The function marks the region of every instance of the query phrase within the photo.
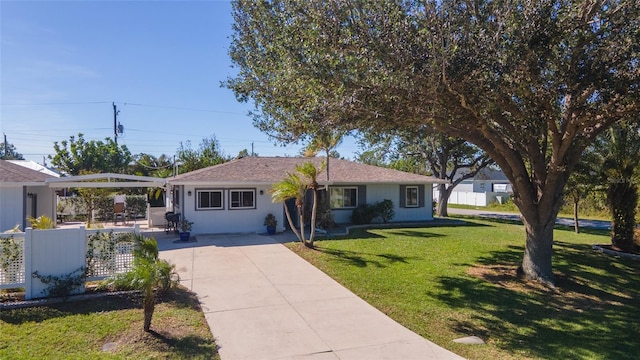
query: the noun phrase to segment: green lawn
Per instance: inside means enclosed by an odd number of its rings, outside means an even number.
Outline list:
[[[55,305],[0,311],[0,359],[152,359],[219,359],[213,338],[195,295],[180,288],[167,294],[156,307],[151,327],[152,332],[147,333],[142,330],[143,315],[139,302],[123,297],[107,297],[86,301],[70,302]],[[112,342],[118,344],[113,352],[102,352],[103,345]]]
[[[624,259],[611,258],[591,250],[591,244],[610,242],[607,232],[586,230],[581,234],[574,234],[570,229],[556,230],[554,264],[558,291],[554,293],[533,283],[523,284],[515,278],[515,267],[523,255],[524,231],[521,225],[489,220],[466,219],[469,224],[413,228],[356,230],[343,239],[318,241],[316,250],[301,249],[297,243],[288,246],[361,297],[399,322],[428,339],[469,359],[636,359],[640,334],[640,263]],[[452,343],[453,339],[472,335],[478,336],[486,340],[486,345],[463,345]]]

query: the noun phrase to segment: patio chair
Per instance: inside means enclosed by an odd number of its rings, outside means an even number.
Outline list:
[[[114,209],[113,213],[114,221],[114,226],[117,222],[119,217],[121,219],[123,223],[126,223],[125,210],[125,203],[117,202],[119,203],[114,203]]]

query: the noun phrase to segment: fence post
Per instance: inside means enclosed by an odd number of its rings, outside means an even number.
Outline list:
[[[81,242],[83,250],[83,266],[85,273],[86,275],[87,273],[88,266],[87,261],[87,252],[88,248],[87,239],[87,235],[85,226],[80,226],[78,230],[78,235],[82,240]],[[86,284],[86,277],[84,283],[82,287],[84,293],[84,287]]]
[[[26,228],[23,249],[23,262],[24,266],[25,288],[25,299],[29,301],[32,297],[32,265],[32,236],[33,228]]]

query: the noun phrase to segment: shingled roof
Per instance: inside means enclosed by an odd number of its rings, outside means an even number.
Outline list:
[[[44,185],[46,179],[53,178],[53,176],[42,173],[4,160],[0,160],[0,182],[4,185]]]
[[[193,184],[217,184],[244,183],[248,184],[265,183],[274,183],[280,181],[289,172],[294,172],[296,165],[311,161],[318,167],[325,158],[321,157],[308,158],[296,157],[245,157],[240,159],[179,175],[167,180],[172,184],[180,185]],[[431,177],[425,176],[339,159],[331,158],[329,164],[329,183],[362,184],[385,183],[440,183],[445,181]],[[319,183],[326,183],[326,168],[318,176]]]

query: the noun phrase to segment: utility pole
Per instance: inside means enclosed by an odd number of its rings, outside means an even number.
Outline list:
[[[252,142],[251,145],[251,149],[252,149],[251,151],[251,155],[252,157],[256,156],[254,154],[254,142]]]
[[[8,145],[6,133],[4,133],[4,152],[3,159],[6,160],[8,155]]]
[[[113,110],[114,127],[113,125],[114,132],[114,139],[117,146],[117,108],[114,102],[112,102]]]

